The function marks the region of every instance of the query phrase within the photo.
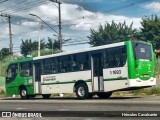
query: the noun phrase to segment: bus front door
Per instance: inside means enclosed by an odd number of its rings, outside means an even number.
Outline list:
[[[102,53],[95,53],[97,54],[92,54],[91,57],[92,71],[92,91],[96,91],[94,92],[99,91],[104,91],[104,87],[103,74],[103,70],[102,57]]]
[[[40,70],[41,66],[40,68],[40,63],[34,63],[33,68],[34,84],[34,93],[36,94],[40,94],[41,92],[41,68]]]

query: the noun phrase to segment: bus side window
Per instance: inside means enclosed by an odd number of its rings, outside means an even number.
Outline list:
[[[77,55],[73,55],[73,59],[72,63],[73,71],[78,71],[78,66]]]
[[[125,65],[126,61],[126,51],[125,46],[122,46],[118,47],[110,48],[106,49],[105,53],[106,55],[104,56],[106,56],[104,68],[110,68],[119,67],[123,67]]]
[[[60,70],[61,68],[61,72],[70,72],[72,67],[71,66],[71,56],[69,55],[67,56],[60,57],[60,61],[61,65]]]
[[[21,77],[28,77],[32,75],[32,66],[31,62],[24,62],[20,64],[20,73]]]
[[[8,68],[6,72],[6,76],[7,78],[11,78],[12,76],[12,74],[11,69]]]
[[[43,75],[48,74],[56,73],[55,66],[56,68],[55,63],[55,58],[49,58],[44,60],[43,59],[42,66],[42,73]]]
[[[88,70],[89,68],[89,54],[87,53],[79,53],[81,54],[77,54],[73,55],[73,59],[72,63],[73,71],[79,71]]]
[[[18,64],[13,64],[9,65],[9,66],[6,72],[6,83],[12,82],[16,77],[18,72]]]

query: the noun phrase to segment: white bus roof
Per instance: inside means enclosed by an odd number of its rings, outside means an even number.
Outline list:
[[[55,54],[46,55],[44,56],[34,57],[33,60],[44,59],[45,58],[56,57],[60,56],[73,54],[77,53],[90,52],[88,51],[100,50],[101,49],[113,47],[120,46],[124,45],[124,42],[118,42],[120,43],[116,43],[105,45],[94,47],[88,48],[81,50],[69,51]]]

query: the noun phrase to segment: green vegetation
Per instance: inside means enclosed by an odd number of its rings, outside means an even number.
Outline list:
[[[1,73],[0,76],[5,76],[5,72],[7,67],[10,62],[14,60],[20,59],[23,58],[17,55],[9,55],[5,57],[0,61],[0,65],[2,66],[0,73]]]
[[[88,37],[90,41],[89,44],[92,46],[96,46],[119,42],[126,40],[130,37],[135,37],[139,40],[141,40],[149,42],[153,44],[155,50],[156,49],[160,49],[160,18],[155,15],[150,16],[152,17],[147,17],[143,18],[141,23],[142,27],[137,31],[138,30],[132,28],[132,24],[128,26],[124,21],[124,23],[120,23],[116,24],[113,20],[111,24],[107,23],[104,26],[100,25],[97,30],[91,29],[91,33]],[[38,43],[36,40],[32,41],[31,39],[25,39],[27,40],[22,40],[21,49],[21,53],[25,58],[29,55],[36,57],[38,53],[37,51],[38,49]],[[60,52],[59,48],[59,44],[58,41],[48,37],[48,41],[46,43],[43,38],[43,40],[41,40],[41,55],[45,55],[52,54]],[[11,61],[23,58],[17,55],[10,55],[9,50],[8,48],[2,48],[0,52],[2,53],[1,58],[0,65],[2,65],[1,69],[0,76],[5,76],[5,71],[7,67],[7,66]],[[124,94],[141,95],[152,95],[152,94],[156,95],[160,95],[160,87],[151,87],[153,88],[149,88],[137,90],[129,92],[115,92],[114,94],[120,95]],[[156,68],[157,74],[160,73],[160,59],[156,59]],[[0,80],[0,86],[4,86],[4,78],[1,82]]]
[[[53,50],[47,49],[49,50],[41,50],[41,54],[40,52],[41,56],[52,54],[55,54],[60,52],[60,50],[58,49],[51,51]],[[37,57],[38,55],[38,54],[37,50],[33,51],[32,50],[31,56],[33,57]]]
[[[25,39],[27,40],[22,40],[21,49],[21,54],[25,57],[27,57],[29,55],[33,55],[34,57],[38,55],[38,41],[33,41],[30,39]],[[48,41],[49,42],[45,43],[43,38],[43,41],[42,39],[40,43],[41,55],[46,55],[54,53],[57,53],[59,50],[59,45],[57,40],[54,40],[48,37]]]
[[[127,40],[129,38],[136,39],[149,42],[153,44],[154,49],[160,49],[160,18],[156,15],[151,15],[153,16],[149,17],[142,18],[142,22],[141,23],[142,27],[138,30],[132,28],[132,23],[129,27],[124,21],[124,23],[120,23],[116,24],[113,20],[111,24],[107,23],[104,26],[100,25],[97,30],[91,29],[91,33],[88,37],[90,41],[89,44],[93,46],[96,46],[108,44],[119,42]]]
[[[125,40],[129,37],[134,36],[136,34],[136,30],[132,28],[132,23],[130,26],[126,25],[125,21],[124,23],[122,23],[116,24],[113,20],[111,24],[107,23],[103,26],[101,25],[99,26],[97,31],[93,29],[91,29],[91,35],[88,37],[90,41],[90,43],[92,46],[96,46],[108,44],[119,42],[121,42]]]
[[[7,56],[10,55],[9,48],[2,48],[0,51],[0,60],[1,60]]]
[[[4,88],[5,82],[5,78],[4,77],[0,77],[0,97],[5,95]]]
[[[142,26],[139,37],[140,37],[140,39],[144,41],[151,42],[153,45],[154,49],[160,49],[160,28],[159,30],[160,26],[160,18],[159,18],[155,15],[156,16],[152,15],[151,17],[147,17],[143,18],[141,24]]]
[[[143,96],[150,95],[160,95],[160,87],[158,86],[156,87],[146,88],[138,90],[134,90],[130,92],[131,94],[136,95],[145,95]]]
[[[4,77],[0,77],[0,86],[4,86],[5,82],[5,78]]]

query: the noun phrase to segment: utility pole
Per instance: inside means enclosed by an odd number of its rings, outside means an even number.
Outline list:
[[[13,54],[13,47],[12,40],[12,36],[11,23],[11,16],[8,16],[9,28],[10,41],[10,53]]]
[[[11,16],[6,14],[0,14],[1,17],[5,17],[8,18],[9,25],[9,29],[10,43],[10,53],[13,54],[13,47],[12,40],[12,36],[11,23]]]
[[[62,27],[61,14],[61,4],[62,3],[58,2],[59,16],[59,43],[60,49],[62,52]]]
[[[42,25],[40,20],[39,23],[40,27],[39,32],[38,45],[38,57],[41,56],[40,52],[41,50],[41,46],[40,48],[41,42],[41,35]]]
[[[58,24],[59,30],[58,39],[59,43],[59,47],[62,52],[62,27],[61,14],[61,4],[63,4],[59,1],[55,0],[49,0],[52,2],[58,3],[58,8],[57,6],[59,13],[59,26]]]

